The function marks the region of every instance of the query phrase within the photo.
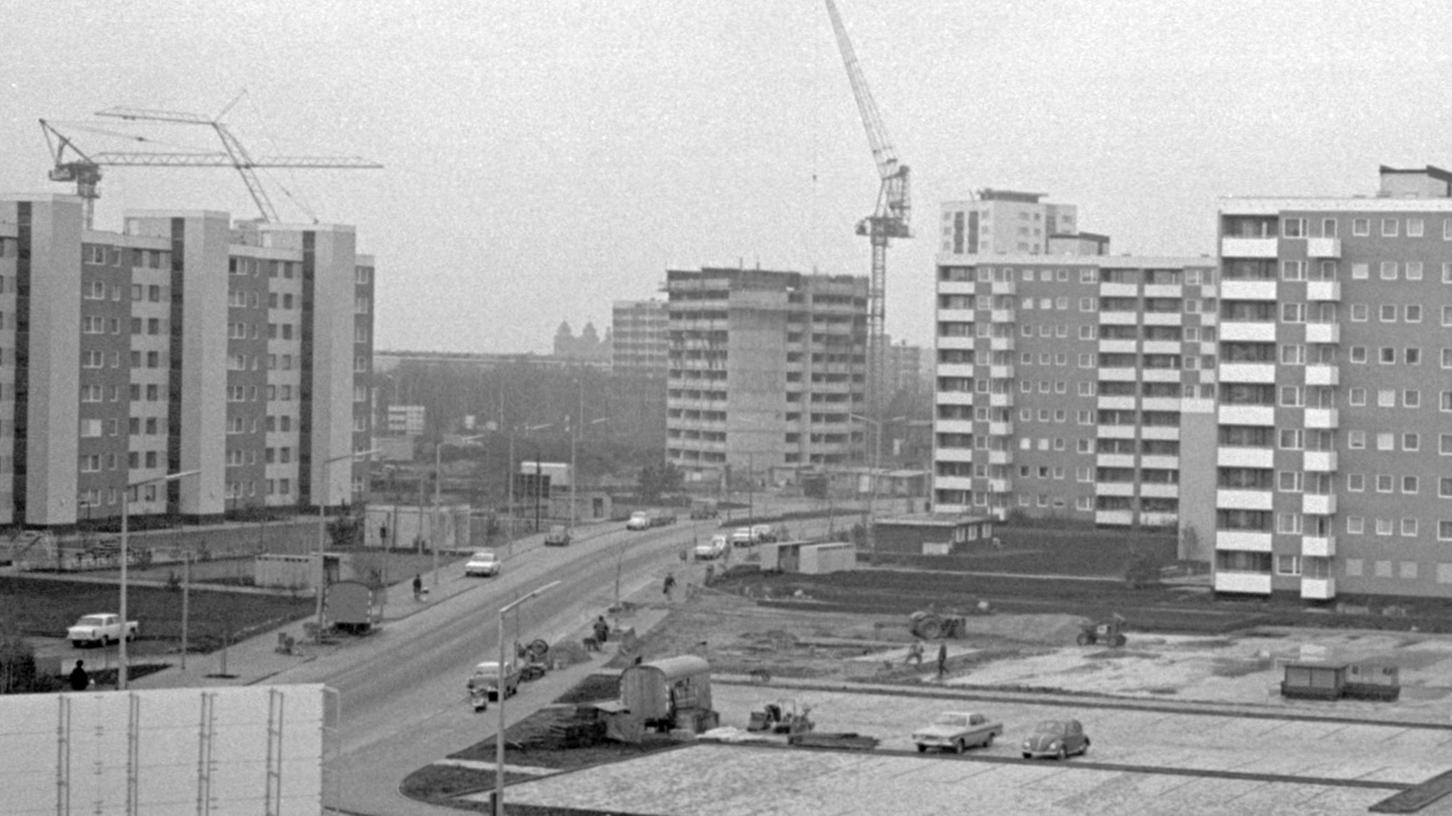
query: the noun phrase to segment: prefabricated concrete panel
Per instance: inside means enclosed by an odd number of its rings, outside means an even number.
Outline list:
[[[165,816],[236,813],[316,816],[322,812],[324,762],[336,742],[336,693],[319,684],[7,696],[0,699],[0,787],[5,793],[4,812],[16,816],[100,816],[138,814]]]

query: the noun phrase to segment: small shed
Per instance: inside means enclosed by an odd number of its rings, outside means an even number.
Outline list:
[[[688,655],[683,655],[630,666],[623,670],[620,677],[620,705],[618,709],[601,707],[610,717],[606,732],[614,738],[630,742],[638,741],[647,730],[687,730],[696,733],[716,727],[720,717],[712,708],[709,664],[704,658]]]
[[[1285,664],[1281,692],[1284,697],[1292,698],[1336,700],[1342,696],[1346,680],[1347,664],[1343,663],[1297,661]]]
[[[762,543],[756,547],[751,560],[758,560],[762,570],[767,571],[808,574],[822,574],[840,571],[849,571],[856,568],[856,553],[854,545],[849,542],[821,542],[787,541]]]
[[[955,555],[993,546],[993,520],[987,517],[940,513],[918,513],[877,519],[874,523],[874,541],[879,553],[911,555]]]

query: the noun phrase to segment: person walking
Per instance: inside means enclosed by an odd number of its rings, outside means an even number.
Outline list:
[[[669,601],[671,593],[676,583],[676,580],[673,573],[668,572],[663,582],[663,593]]]
[[[72,690],[77,691],[83,691],[90,687],[90,677],[88,673],[84,668],[84,660],[77,660],[75,666],[69,676],[69,683]]]
[[[421,579],[421,575],[416,573],[412,583],[413,594],[416,601],[420,601],[421,599],[423,587],[423,583]]]
[[[599,615],[593,625],[594,637],[598,644],[604,644],[608,641],[609,629],[608,624],[602,615]]]
[[[937,659],[937,675],[940,680],[946,677],[947,654],[946,643],[942,643],[938,652]]]
[[[919,666],[922,664],[924,655],[924,645],[922,639],[915,639],[909,648],[905,660],[905,665],[909,663],[913,663]]]

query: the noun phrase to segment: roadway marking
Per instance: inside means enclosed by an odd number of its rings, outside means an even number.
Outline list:
[[[492,771],[497,770],[498,765],[491,761],[456,759],[447,758],[434,761],[432,765],[455,767],[484,771],[485,770]],[[562,769],[533,766],[524,766],[505,763],[504,767],[506,772],[534,776],[547,776],[562,773]]]

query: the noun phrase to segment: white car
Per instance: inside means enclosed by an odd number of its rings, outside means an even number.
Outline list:
[[[709,541],[698,543],[694,549],[694,557],[698,560],[713,560],[721,557],[727,552],[729,541],[727,535],[719,534],[711,537]]]
[[[465,576],[495,576],[500,573],[501,565],[498,554],[492,551],[480,551],[473,554],[465,566]]]

